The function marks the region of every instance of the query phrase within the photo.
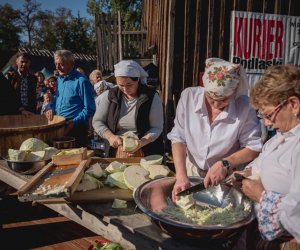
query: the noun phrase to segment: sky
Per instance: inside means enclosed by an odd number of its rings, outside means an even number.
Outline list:
[[[70,9],[71,9],[73,16],[77,16],[79,10],[80,17],[85,17],[91,20],[92,16],[87,13],[86,8],[87,1],[85,0],[35,0],[36,2],[41,4],[40,8],[42,9],[40,10],[47,10],[54,11],[58,8],[60,7],[64,7]],[[11,5],[14,9],[22,9],[22,7],[25,1],[23,0],[0,0],[0,5],[6,4],[7,3]]]

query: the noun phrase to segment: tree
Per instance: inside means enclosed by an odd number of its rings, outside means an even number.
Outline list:
[[[12,8],[10,4],[5,4],[4,6],[0,5],[0,49],[1,51],[8,50],[15,50],[20,44],[20,39],[19,34],[21,31],[21,29],[15,25],[19,17],[19,13]]]
[[[78,53],[91,54],[95,53],[95,47],[93,47],[93,41],[92,37],[95,37],[95,35],[91,36],[94,32],[90,32],[90,35],[89,32],[91,29],[90,22],[88,22],[85,18],[81,18],[79,14],[78,15],[75,19],[74,17],[70,23],[70,50],[78,52]]]
[[[33,32],[33,46],[39,49],[46,49],[52,51],[57,49],[57,36],[55,28],[56,18],[55,14],[53,12],[49,11],[44,11],[46,12],[40,12],[39,14],[39,18],[37,21],[37,27]]]
[[[117,13],[119,10],[121,13],[121,17],[123,25],[124,23],[124,28],[127,30],[136,30],[140,29],[141,20],[142,0],[88,0],[87,6],[87,10],[90,14],[94,15],[98,13]]]
[[[15,25],[19,17],[19,13],[15,10],[8,4],[4,4],[6,5],[0,5],[0,55],[1,53],[0,62],[0,68],[1,68],[6,64],[8,60],[15,52],[19,46],[21,41],[20,38],[19,33],[20,35],[21,29]]]
[[[37,21],[39,18],[39,13],[41,4],[34,2],[36,1],[30,0],[25,0],[25,2],[23,5],[23,9],[19,10],[20,20],[20,27],[26,30],[28,37],[28,46],[31,47],[32,43],[32,33],[35,27],[35,25]]]

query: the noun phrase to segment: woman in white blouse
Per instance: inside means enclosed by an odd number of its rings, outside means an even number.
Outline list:
[[[264,75],[256,84],[251,92],[250,99],[252,105],[259,110],[266,126],[272,126],[277,132],[275,136],[268,140],[258,158],[249,164],[245,171],[245,175],[250,175],[254,176],[256,180],[243,180],[242,191],[250,198],[256,202],[256,211],[259,229],[263,239],[270,240],[284,236],[292,236],[295,238],[294,243],[290,242],[285,244],[294,244],[293,249],[300,249],[300,245],[295,242],[300,243],[300,124],[300,71],[296,66],[290,65],[283,65],[270,67]]]
[[[262,148],[260,127],[255,110],[250,107],[248,99],[248,83],[242,66],[228,62],[218,58],[211,58],[206,60],[206,67],[203,79],[204,87],[192,87],[185,89],[182,93],[177,107],[173,130],[168,134],[168,138],[172,143],[172,151],[176,172],[176,182],[173,189],[172,195],[174,201],[176,198],[176,194],[190,186],[188,176],[199,176],[205,177],[204,183],[206,187],[210,185],[215,185],[221,182],[228,173],[230,168],[234,168],[251,161],[258,155]]]

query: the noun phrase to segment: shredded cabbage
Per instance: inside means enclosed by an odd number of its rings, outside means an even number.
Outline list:
[[[243,219],[249,215],[251,209],[250,205],[246,203],[244,205],[243,203],[234,208],[230,202],[226,207],[222,208],[212,208],[208,207],[194,206],[188,209],[184,209],[178,206],[173,203],[169,203],[167,207],[162,211],[163,214],[174,220],[186,223],[205,225],[218,225],[216,224],[226,225],[234,223]]]

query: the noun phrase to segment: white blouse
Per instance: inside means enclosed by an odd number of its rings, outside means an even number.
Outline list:
[[[277,213],[281,224],[300,242],[300,124],[288,132],[283,134],[279,133],[270,139],[264,146],[261,155],[246,167],[252,167],[252,173],[259,173],[263,185],[266,191],[273,191],[284,195],[278,209]]]
[[[232,154],[241,148],[245,147],[260,153],[262,147],[260,126],[255,111],[249,106],[248,96],[242,96],[232,100],[227,108],[218,115],[214,122],[210,124],[204,96],[204,89],[201,87],[191,87],[185,89],[182,93],[177,107],[173,130],[167,136],[172,143],[182,143],[186,145],[187,149],[187,156],[192,163],[205,171],[216,162],[221,159]]]

